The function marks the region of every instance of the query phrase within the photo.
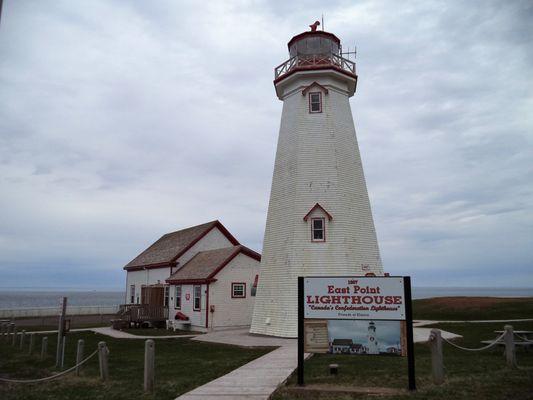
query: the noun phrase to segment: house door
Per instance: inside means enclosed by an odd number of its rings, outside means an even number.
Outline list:
[[[163,285],[150,285],[146,286],[142,286],[141,291],[141,304],[147,304],[151,305],[164,306],[164,299],[165,293]]]

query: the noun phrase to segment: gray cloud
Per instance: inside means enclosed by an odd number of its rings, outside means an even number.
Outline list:
[[[392,1],[332,2],[326,10],[317,2],[139,2],[5,1],[0,28],[0,255],[3,286],[19,286],[20,280],[74,285],[82,281],[92,283],[87,271],[107,277],[109,285],[122,286],[121,266],[164,232],[218,218],[244,243],[260,251],[281,110],[272,86],[273,68],[287,58],[286,41],[324,13],[326,29],[335,32],[351,49],[357,43],[359,84],[352,106],[385,267],[394,274],[412,274],[416,285],[531,285],[528,271],[533,261],[533,165],[533,94],[533,56],[530,2],[399,2]]]

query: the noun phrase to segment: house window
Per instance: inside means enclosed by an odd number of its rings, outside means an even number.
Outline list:
[[[130,285],[130,302],[131,304],[135,303],[135,285]]]
[[[244,283],[232,283],[232,298],[245,298],[246,296],[246,284]]]
[[[312,218],[311,221],[312,237],[312,241],[317,242],[324,242],[325,240],[325,219],[323,218]]]
[[[168,285],[164,287],[164,306],[167,307],[169,306],[169,296],[170,288]]]
[[[177,285],[179,286],[175,286],[175,300],[174,305],[176,309],[181,309],[181,295],[182,289],[181,285]]]
[[[201,285],[195,285],[193,289],[193,310],[195,311],[199,311],[201,308]]]
[[[311,92],[313,93],[309,93],[309,112],[312,113],[321,113],[322,111],[322,93],[320,92]]]

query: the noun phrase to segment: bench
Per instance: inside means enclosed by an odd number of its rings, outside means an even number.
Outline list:
[[[180,330],[190,330],[191,328],[191,321],[189,320],[167,320],[167,329],[172,329],[173,331]]]

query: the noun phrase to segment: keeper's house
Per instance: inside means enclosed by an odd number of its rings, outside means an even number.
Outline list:
[[[168,320],[171,325],[188,325],[192,330],[203,331],[250,325],[258,280],[261,255],[256,252],[240,244],[218,220],[164,235],[124,267],[127,272],[126,304],[144,304],[168,308]]]

